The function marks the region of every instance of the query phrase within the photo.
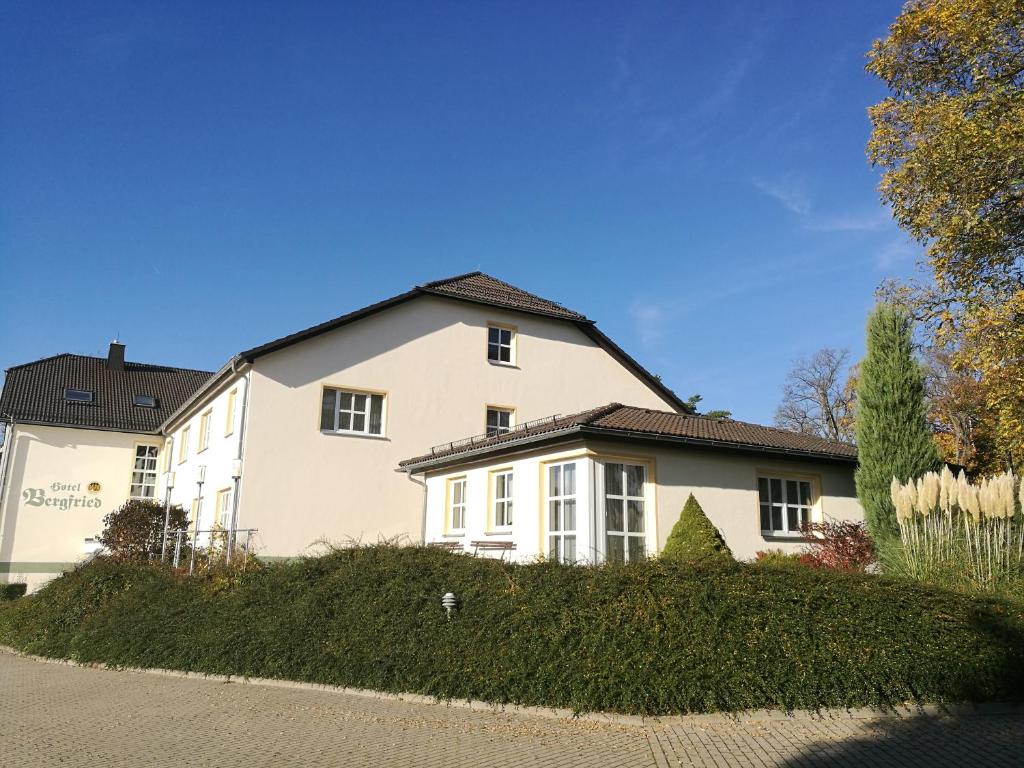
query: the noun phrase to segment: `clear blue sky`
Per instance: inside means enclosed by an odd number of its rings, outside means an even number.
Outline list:
[[[154,3],[0,2],[0,368],[61,352],[101,354],[115,335],[127,343],[129,359],[215,370],[233,353],[443,276],[478,268],[585,313],[682,396],[702,392],[706,408],[731,408],[738,418],[770,423],[790,363],[822,346],[848,347],[861,355],[864,319],[881,278],[912,273],[918,254],[878,203],[876,173],[866,164],[867,109],[884,91],[863,69],[865,52],[899,12],[901,2],[773,2]]]

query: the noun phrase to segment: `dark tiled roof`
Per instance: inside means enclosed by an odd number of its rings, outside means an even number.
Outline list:
[[[578,321],[589,322],[587,318],[582,314],[566,308],[559,304],[532,294],[517,287],[481,272],[472,272],[463,275],[427,283],[417,287],[423,291],[521,311],[546,315]]]
[[[673,442],[716,448],[762,451],[850,461],[856,461],[857,451],[854,445],[830,440],[816,436],[732,420],[653,410],[614,403],[597,408],[565,416],[555,416],[530,422],[506,434],[494,437],[481,436],[434,447],[430,453],[399,462],[405,468],[451,463],[464,455],[499,453],[523,443],[558,436],[607,436],[623,438],[662,439]]]
[[[121,371],[108,369],[106,358],[62,354],[11,368],[7,371],[0,403],[0,414],[6,419],[37,423],[133,432],[155,433],[165,418],[189,398],[211,376],[209,372],[127,362]],[[70,403],[63,398],[66,387],[94,392],[93,403]],[[157,408],[149,408],[132,405],[135,394],[156,397]]]

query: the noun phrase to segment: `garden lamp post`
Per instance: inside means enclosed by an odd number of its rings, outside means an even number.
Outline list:
[[[170,511],[171,495],[175,480],[175,474],[172,470],[165,473],[165,516],[161,548],[161,564],[165,561],[168,533],[170,518]]]
[[[193,573],[198,540],[199,528],[201,516],[203,499],[202,492],[203,485],[205,481],[206,465],[199,465],[197,468],[196,479],[197,489],[196,508],[193,533],[192,549],[190,559],[189,573]]]

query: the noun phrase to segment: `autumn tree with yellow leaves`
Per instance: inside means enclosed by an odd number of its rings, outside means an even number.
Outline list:
[[[911,0],[890,28],[888,36],[873,43],[867,69],[886,82],[891,95],[869,110],[874,129],[867,149],[870,161],[884,172],[879,189],[901,227],[924,245],[934,282],[923,286],[905,286],[895,292],[932,331],[931,345],[948,353],[951,369],[973,380],[984,408],[979,426],[992,432],[992,459],[1001,466],[1024,468],[1024,4],[1019,0]],[[992,462],[982,458],[978,464],[990,471]]]

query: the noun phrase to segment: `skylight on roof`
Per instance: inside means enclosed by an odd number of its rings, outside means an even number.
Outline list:
[[[66,388],[64,392],[64,399],[69,402],[89,403],[93,402],[93,392],[91,391],[71,388]]]
[[[133,405],[138,407],[155,408],[157,407],[157,400],[154,396],[141,394],[137,394],[133,396]]]

